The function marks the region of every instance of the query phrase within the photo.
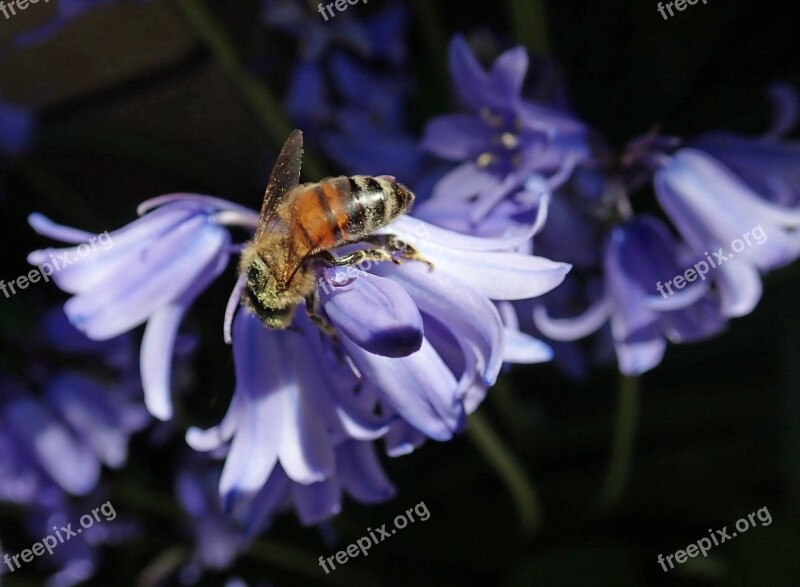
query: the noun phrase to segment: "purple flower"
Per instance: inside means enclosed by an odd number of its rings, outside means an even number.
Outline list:
[[[63,373],[47,384],[43,397],[36,397],[20,387],[12,384],[3,391],[0,409],[4,439],[0,444],[0,492],[5,500],[47,503],[62,492],[74,495],[85,495],[96,487],[102,464],[118,469],[126,461],[129,436],[143,427],[149,420],[143,408],[120,395],[120,391],[79,373]]]
[[[225,212],[253,214],[233,204],[205,196],[187,195],[170,195],[145,202],[140,208],[140,214],[159,206],[128,226],[109,234],[101,246],[88,246],[98,240],[95,235],[56,225],[38,214],[31,215],[29,222],[40,233],[68,243],[81,243],[78,247],[39,250],[29,254],[28,261],[35,265],[51,264],[52,278],[59,287],[74,295],[64,306],[71,323],[93,340],[105,340],[147,322],[141,350],[142,380],[148,411],[164,421],[172,415],[169,387],[174,342],[181,319],[194,300],[224,269],[231,253],[229,231],[217,221]]]
[[[529,238],[529,233],[503,239],[486,239],[455,234],[406,216],[379,232],[390,232],[413,246],[436,267],[431,272],[424,263],[409,261],[399,266],[389,263],[323,270],[318,290],[325,316],[336,329],[341,345],[333,345],[303,316],[296,317],[293,330],[269,331],[248,312],[240,312],[234,322],[233,340],[237,385],[229,411],[219,426],[204,432],[191,430],[186,439],[198,450],[217,450],[230,441],[230,448],[219,486],[228,508],[239,507],[264,487],[278,468],[294,483],[303,487],[296,499],[306,496],[311,502],[296,502],[302,520],[318,519],[312,512],[334,513],[339,504],[325,484],[348,483],[338,453],[351,441],[371,441],[397,428],[390,446],[398,455],[419,443],[424,436],[445,441],[465,427],[466,415],[476,408],[495,379],[505,357],[506,330],[493,300],[514,300],[540,295],[561,283],[570,266],[506,251]],[[540,342],[515,337],[512,353],[527,358],[532,351],[541,354]],[[375,472],[374,494],[362,489],[360,500],[385,498],[385,484]],[[410,435],[397,427],[404,420],[416,432]]]
[[[246,548],[248,541],[244,531],[236,522],[222,511],[219,501],[218,486],[220,472],[218,466],[210,461],[202,461],[194,455],[189,455],[188,463],[180,469],[176,478],[175,489],[179,502],[188,515],[195,544],[195,550],[191,559],[181,572],[182,583],[193,584],[197,582],[205,569],[218,570],[228,568],[242,550]]]
[[[711,277],[719,290],[722,313],[728,317],[741,316],[751,312],[761,297],[762,288],[760,273],[788,264],[800,255],[800,208],[774,203],[777,193],[783,194],[777,199],[793,197],[791,190],[798,190],[798,184],[790,182],[790,173],[796,172],[775,157],[765,158],[788,173],[771,175],[768,162],[758,165],[759,158],[764,158],[767,150],[755,143],[752,147],[753,161],[735,163],[735,167],[742,169],[749,182],[739,176],[714,155],[716,148],[707,152],[694,148],[684,148],[677,151],[656,174],[654,181],[658,200],[698,259],[707,259],[713,268]],[[757,191],[758,184],[771,180],[776,193],[767,188],[762,192]],[[735,152],[722,155],[723,159],[741,154],[741,142]],[[782,154],[787,155],[790,149],[784,149]]]
[[[469,113],[442,116],[428,123],[421,147],[436,156],[462,163],[438,183],[431,197],[453,200],[476,200],[469,217],[476,224],[499,202],[518,189],[533,175],[539,176],[552,190],[562,184],[575,166],[588,159],[588,127],[568,113],[523,100],[521,93],[529,62],[525,49],[521,47],[506,52],[497,59],[488,73],[482,68],[463,39],[457,36],[450,46],[450,66],[456,93]]]
[[[320,140],[325,152],[349,173],[380,175],[388,169],[396,176],[409,182],[416,177],[422,162],[422,154],[418,149],[415,138],[407,131],[405,108],[409,88],[405,76],[394,74],[377,74],[345,53],[338,53],[330,57],[332,84],[340,98],[339,104],[331,113],[332,125],[321,133]]]
[[[343,14],[336,13],[336,17],[330,19],[330,13],[304,0],[263,0],[263,18],[268,27],[279,29],[298,40],[302,60],[309,62],[322,61],[327,54],[336,49],[345,49],[364,59],[374,59],[396,64],[402,62],[407,57],[407,47],[402,32],[408,20],[407,10],[400,2],[392,2],[378,14],[364,19],[357,19],[352,10]]]
[[[312,146],[318,146],[347,173],[379,175],[387,171],[409,183],[416,177],[423,160],[415,139],[407,129],[405,106],[410,88],[405,63],[407,55],[406,34],[408,11],[402,3],[391,2],[375,15],[359,19],[355,8],[331,18],[323,6],[324,16],[317,11],[318,7],[299,0],[265,1],[264,17],[268,25],[286,32],[298,40],[300,57],[292,73],[286,97],[286,109],[293,124],[303,128]]]
[[[58,570],[50,575],[45,583],[46,587],[71,587],[85,582],[93,576],[101,562],[100,547],[130,542],[141,535],[141,529],[138,521],[117,513],[105,491],[98,490],[80,500],[64,500],[56,504],[33,508],[26,519],[27,535],[40,541],[44,536],[53,535],[53,527],[62,528],[70,524],[75,528],[82,516],[100,507],[101,517],[90,528],[81,528],[80,536],[58,544],[51,556],[45,557],[47,567],[54,567]]]
[[[708,133],[686,143],[688,147],[707,153],[732,171],[763,199],[780,206],[795,207],[800,203],[800,142],[782,142],[775,140],[761,140],[729,133]]]
[[[541,306],[536,311],[536,324],[543,333],[557,340],[572,340],[583,337],[599,328],[610,318],[611,331],[620,371],[628,375],[639,375],[657,366],[663,358],[667,340],[678,343],[696,341],[718,333],[725,325],[713,300],[706,297],[709,287],[702,279],[691,283],[682,291],[676,290],[672,296],[658,295],[658,286],[686,272],[685,257],[664,223],[647,215],[641,215],[628,222],[614,227],[608,237],[604,253],[605,293],[581,316],[574,319],[551,319]]]

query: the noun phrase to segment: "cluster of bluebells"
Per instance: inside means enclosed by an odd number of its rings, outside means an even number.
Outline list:
[[[37,538],[49,534],[53,526],[62,527],[108,499],[101,477],[102,466],[118,469],[126,464],[130,436],[144,427],[151,419],[139,401],[140,392],[130,337],[118,337],[105,343],[90,341],[69,324],[61,309],[47,313],[22,352],[28,358],[24,377],[2,374],[0,381],[0,500],[25,507],[28,535]],[[83,581],[93,574],[99,562],[97,547],[130,539],[136,534],[136,525],[124,516],[113,524],[99,525],[86,532],[82,539],[65,542],[44,559],[44,565],[57,571],[47,580],[51,587],[68,587]],[[74,364],[69,370],[57,371],[51,367],[55,355],[68,355]]]
[[[293,124],[304,131],[308,144],[323,151],[346,173],[379,175],[386,172],[387,161],[391,161],[393,174],[409,183],[419,173],[423,158],[416,146],[415,137],[408,131],[408,97],[412,89],[405,30],[409,16],[405,3],[394,0],[382,2],[379,11],[360,4],[326,22],[320,17],[316,4],[305,0],[264,0],[263,20],[270,31],[280,31],[294,40],[298,48],[298,57],[293,66],[285,100],[287,113]]]
[[[692,342],[719,333],[728,319],[752,312],[761,295],[761,274],[792,262],[800,253],[800,145],[783,139],[797,119],[797,100],[791,88],[776,85],[771,92],[776,112],[774,127],[760,138],[721,132],[706,133],[690,140],[650,133],[633,139],[621,153],[614,153],[569,107],[561,90],[545,101],[528,99],[522,93],[530,62],[526,51],[518,47],[500,55],[488,71],[481,66],[464,40],[456,37],[450,46],[450,67],[455,90],[465,112],[436,118],[428,123],[421,148],[441,158],[457,162],[458,166],[436,184],[431,198],[419,208],[419,217],[467,234],[501,235],[533,222],[544,207],[547,221],[531,242],[538,254],[570,263],[573,267],[566,283],[537,302],[516,304],[522,328],[550,339],[560,364],[576,376],[587,372],[583,353],[571,343],[598,332],[594,346],[597,356],[607,355],[611,343],[621,373],[638,376],[660,364],[668,342]],[[654,192],[663,216],[637,212],[649,191]]]

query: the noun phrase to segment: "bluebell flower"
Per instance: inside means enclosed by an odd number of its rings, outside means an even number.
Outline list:
[[[194,300],[224,269],[231,253],[229,231],[216,220],[224,212],[242,210],[234,204],[206,196],[172,195],[146,202],[139,208],[142,215],[153,207],[159,207],[121,230],[110,233],[106,246],[83,249],[96,235],[56,225],[38,214],[31,215],[30,224],[41,234],[80,246],[63,249],[44,249],[32,252],[27,260],[34,265],[64,263],[64,256],[75,261],[53,272],[52,279],[60,288],[75,295],[65,304],[65,311],[72,324],[91,339],[102,340],[111,338],[147,322],[141,350],[141,372],[146,404],[151,414],[163,420],[170,419],[172,412],[169,390],[174,342],[182,317]]]
[[[338,512],[340,486],[362,501],[386,499],[390,487],[351,442],[369,442],[395,430],[390,446],[398,454],[418,444],[418,436],[397,423],[405,422],[419,434],[444,441],[463,429],[468,414],[479,406],[504,361],[541,353],[540,343],[518,337],[506,348],[506,327],[493,301],[516,300],[539,296],[560,284],[570,265],[509,251],[530,240],[531,230],[493,239],[459,235],[404,215],[376,233],[390,233],[414,247],[434,268],[420,262],[364,264],[355,267],[322,269],[317,290],[323,317],[334,326],[338,342],[321,334],[304,315],[296,317],[292,330],[270,331],[248,312],[240,311],[233,324],[233,346],[237,385],[229,410],[220,425],[207,431],[191,430],[186,438],[195,449],[220,450],[231,443],[219,484],[228,511],[244,508],[277,475],[285,475],[301,518],[307,524]],[[148,321],[143,343],[142,370],[146,393],[151,370],[166,378],[175,328],[190,302],[220,274],[233,250],[226,225],[255,228],[257,212],[208,197],[171,195],[148,202],[143,209],[161,206],[128,226],[109,235],[115,246],[93,253],[53,274],[53,281],[74,296],[64,306],[71,321],[93,338],[109,337]],[[89,234],[53,225],[34,215],[31,223],[41,232],[76,244]],[[168,379],[163,379],[164,393],[147,405],[161,416],[169,396]],[[170,319],[156,341],[148,341],[152,322],[165,313]],[[50,258],[47,249],[30,254],[32,264]]]
[[[461,163],[458,167],[439,181],[432,194],[433,198],[475,201],[469,217],[475,225],[498,203],[521,188],[531,176],[538,176],[552,191],[566,181],[574,167],[587,160],[590,156],[588,127],[569,113],[525,100],[522,91],[529,62],[525,49],[521,47],[502,53],[488,73],[483,69],[462,37],[455,37],[450,46],[450,68],[457,96],[467,109],[467,113],[442,116],[429,122],[422,143],[422,148],[439,157]]]
[[[753,163],[739,165],[750,181],[746,181],[714,156],[718,143],[707,140],[703,144],[707,150],[689,147],[678,150],[656,174],[654,181],[659,202],[699,260],[704,260],[713,267],[710,277],[719,289],[723,314],[731,317],[749,314],[758,302],[762,294],[761,273],[786,265],[800,256],[800,209],[796,205],[783,205],[773,202],[774,198],[792,200],[800,184],[792,181],[791,159],[800,165],[800,152],[797,148],[765,149],[757,143],[750,145]],[[774,156],[766,158],[773,164],[787,169],[787,174],[772,173],[769,163],[756,167],[771,150]],[[775,155],[790,159],[788,166]],[[772,186],[756,190],[769,181]],[[741,154],[740,142],[734,150]]]
[[[69,324],[61,311],[46,312],[32,335],[21,342],[28,359],[25,370],[28,381],[24,383],[4,377],[0,384],[0,499],[25,506],[25,523],[30,535],[38,539],[51,533],[54,525],[66,526],[107,499],[100,483],[101,467],[120,468],[126,463],[130,437],[149,423],[150,419],[139,398],[140,388],[135,382],[136,362],[129,336],[122,336],[102,344],[88,340]],[[81,533],[81,538],[62,544],[47,560],[47,566],[57,568],[44,584],[53,587],[70,587],[86,580],[95,573],[99,559],[97,547],[130,539],[136,532],[136,524],[130,520],[118,520],[113,524],[97,525]],[[74,359],[70,370],[55,372],[45,359],[51,351]],[[82,360],[91,371],[81,370]]]
[[[345,172],[378,175],[389,169],[396,176],[410,183],[416,178],[423,161],[423,155],[418,149],[415,138],[408,132],[405,108],[409,89],[409,85],[404,76],[388,74],[377,74],[345,53],[336,53],[329,58],[332,85],[340,98],[331,112],[331,125],[321,132],[320,141],[326,153],[340,165]]]
[[[406,104],[410,90],[405,29],[408,21],[408,11],[402,3],[392,2],[370,16],[360,16],[352,9],[326,21],[315,6],[299,0],[265,1],[264,18],[269,26],[282,30],[296,39],[299,46],[299,58],[293,69],[285,99],[287,112],[294,125],[304,128],[309,144],[320,148],[347,173],[380,174],[389,171],[407,183],[413,182],[419,172],[423,157],[407,127]]]
[[[74,530],[81,517],[99,506],[110,513],[88,528],[81,528],[80,536],[58,544],[51,555],[45,558],[44,564],[49,568],[56,568],[43,584],[47,587],[70,587],[86,582],[94,576],[101,563],[101,548],[109,546],[129,543],[141,536],[141,526],[137,520],[116,512],[105,491],[99,489],[81,500],[63,500],[57,504],[34,507],[28,513],[25,523],[28,535],[37,539],[53,534],[53,527],[62,528],[71,523]],[[106,504],[111,504],[113,509],[108,510]]]
[[[263,487],[278,465],[290,480],[304,487],[310,498],[321,502],[321,511],[332,514],[339,503],[328,494],[325,485],[342,474],[335,455],[349,439],[368,441],[385,434],[400,419],[425,436],[445,441],[464,428],[467,414],[476,409],[496,377],[504,359],[505,333],[500,315],[490,299],[518,299],[538,295],[558,285],[569,267],[536,257],[503,252],[529,235],[493,240],[459,235],[403,217],[385,229],[412,245],[436,267],[431,273],[422,263],[380,264],[366,270],[335,268],[324,270],[318,291],[325,314],[338,333],[347,362],[319,339],[319,333],[303,315],[295,319],[295,331],[268,332],[252,315],[240,312],[234,323],[233,342],[238,384],[228,414],[219,426],[205,432],[191,430],[187,439],[194,448],[212,450],[232,441],[219,488],[231,505],[242,496],[249,498]],[[525,341],[515,340],[509,351],[522,355]],[[528,343],[537,352],[541,351],[536,341]]]
[[[718,333],[724,327],[724,321],[713,300],[707,297],[708,285],[703,281],[692,282],[684,291],[677,291],[670,297],[659,295],[656,286],[686,272],[685,256],[665,225],[654,217],[640,215],[628,222],[615,226],[609,234],[604,253],[604,295],[587,314],[577,320],[550,320],[540,313],[537,324],[555,338],[568,340],[584,336],[610,319],[611,332],[620,371],[628,375],[639,375],[657,366],[663,358],[668,340],[679,343],[696,341]],[[579,325],[584,327],[583,331],[576,331]]]
[[[64,492],[73,495],[87,495],[98,483],[101,465],[118,468],[126,461],[128,440],[131,434],[142,428],[149,421],[142,407],[119,394],[117,390],[81,373],[65,373],[50,381],[41,397],[32,394],[19,384],[4,382],[0,407],[3,441],[0,446],[0,498],[28,503],[50,503]]]
[[[211,460],[203,461],[190,455],[185,465],[181,467],[176,477],[175,490],[179,502],[188,515],[188,520],[195,545],[193,555],[181,572],[181,579],[184,584],[195,584],[206,569],[219,570],[228,568],[236,558],[248,545],[248,538],[239,524],[222,510],[219,499],[218,490],[220,467]]]

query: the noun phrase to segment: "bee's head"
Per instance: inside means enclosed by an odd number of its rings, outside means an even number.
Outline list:
[[[246,277],[248,288],[253,292],[257,292],[264,291],[267,287],[268,280],[270,279],[270,272],[264,260],[257,254],[250,256],[249,263],[243,268]]]
[[[295,309],[293,304],[289,304],[284,301],[280,292],[276,287],[275,280],[268,264],[270,258],[266,260],[252,248],[246,247],[243,251],[239,269],[244,273],[247,286],[244,291],[244,298],[249,309],[268,327],[272,329],[285,329],[291,324]]]

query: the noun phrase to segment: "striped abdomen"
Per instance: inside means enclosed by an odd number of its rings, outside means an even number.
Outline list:
[[[318,251],[358,241],[373,231],[386,225],[410,208],[415,196],[404,186],[389,179],[364,176],[344,177],[340,176],[312,184],[304,184],[295,188],[296,193],[291,194],[281,215],[293,225],[292,232],[296,238],[306,242],[313,249]]]

